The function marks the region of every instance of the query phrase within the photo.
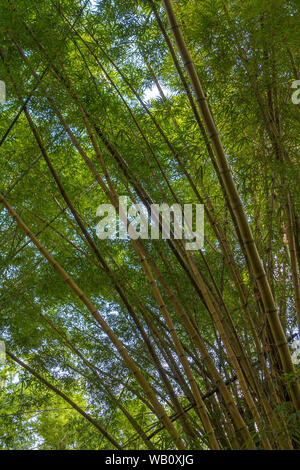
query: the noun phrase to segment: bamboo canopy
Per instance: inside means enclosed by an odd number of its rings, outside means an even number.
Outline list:
[[[296,450],[300,448],[300,344],[299,132],[300,118],[297,100],[300,59],[299,6],[296,1],[212,2],[191,0],[119,0],[1,1],[0,81],[7,92],[0,105],[1,236],[0,241],[1,294],[0,339],[6,350],[6,359],[0,362],[0,449],[195,450]],[[185,226],[194,231],[198,221],[187,221],[186,208],[202,204],[204,215],[203,244],[189,251],[187,241],[179,237],[175,208],[184,208]],[[141,219],[148,220],[157,206],[174,208],[174,216],[170,216],[169,236],[165,235],[164,217],[150,222],[148,236],[142,236]],[[110,210],[119,223],[108,222],[105,236],[99,237],[100,218]],[[129,236],[124,235],[124,225],[129,225]]]

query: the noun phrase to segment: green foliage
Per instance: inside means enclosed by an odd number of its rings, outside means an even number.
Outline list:
[[[204,201],[213,203],[213,215],[224,231],[235,265],[246,292],[246,303],[275,384],[278,401],[268,394],[268,386],[239,288],[224,257],[220,241],[206,214],[204,250],[193,254],[195,263],[221,311],[229,311],[232,323],[264,393],[279,406],[278,413],[287,424],[295,449],[299,444],[299,417],[284,392],[261,302],[222,189],[182,83],[148,0],[98,0],[94,6],[73,0],[12,2],[0,0],[0,30],[3,41],[0,47],[0,77],[7,85],[7,103],[0,109],[0,140],[29,96],[27,108],[60,181],[94,243],[112,273],[107,273],[83,234],[52,175],[23,111],[0,147],[1,192],[50,253],[91,300],[139,366],[168,415],[176,413],[168,391],[138,327],[116,285],[121,286],[140,321],[183,408],[194,404],[187,378],[171,336],[131,240],[98,240],[95,231],[97,206],[111,201],[82,157],[84,152],[106,185],[109,176],[117,194],[141,202],[136,187],[140,184],[154,203],[174,203],[174,193],[179,203],[200,203],[186,175],[187,171]],[[223,144],[262,259],[269,278],[287,337],[297,329],[297,315],[285,219],[287,192],[292,202],[296,222],[299,209],[299,108],[291,103],[291,82],[299,77],[300,55],[299,4],[295,1],[260,1],[180,0],[173,4],[218,125]],[[70,398],[127,449],[146,449],[146,444],[118,406],[118,400],[148,435],[161,427],[147,397],[115,347],[79,299],[2,207],[0,214],[0,336],[11,352]],[[0,449],[110,449],[113,445],[88,421],[47,387],[7,357],[6,365],[0,365]],[[224,382],[236,372],[207,306],[195,285],[194,273],[175,254],[166,241],[146,240],[145,246],[151,259],[199,331]],[[156,279],[202,395],[216,386],[160,279]],[[205,401],[222,448],[233,448],[232,425],[219,397]],[[188,448],[209,448],[208,436],[193,408],[187,414],[197,437],[189,435],[178,418],[173,423]],[[264,447],[238,384],[229,388],[258,448]],[[166,428],[153,435],[153,445],[161,449],[174,449],[174,443]],[[99,128],[124,161],[128,173],[124,172],[95,128]],[[281,131],[275,145],[268,128],[271,117]],[[154,2],[167,29],[167,20],[160,2]],[[289,156],[283,162],[278,155],[278,145]],[[258,396],[254,398],[261,414],[265,413]],[[163,88],[165,96],[158,95],[155,80]],[[165,343],[156,336],[151,324],[155,325]],[[287,377],[287,384],[298,379],[299,375]],[[82,108],[87,112],[89,126],[83,117]],[[89,135],[91,127],[97,148]],[[294,226],[297,244],[299,234]]]

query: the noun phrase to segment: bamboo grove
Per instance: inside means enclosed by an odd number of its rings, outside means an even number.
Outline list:
[[[291,450],[300,448],[300,401],[299,366],[293,358],[293,344],[300,327],[300,249],[299,190],[300,107],[292,101],[292,83],[300,78],[300,28],[299,1],[257,0],[246,2],[227,0],[100,0],[93,2],[85,0],[0,0],[0,78],[6,85],[6,101],[0,108],[1,233],[0,246],[1,289],[0,339],[6,343],[6,361],[1,365],[0,449],[96,449]],[[118,210],[118,196],[126,196],[132,204],[204,204],[205,217],[204,247],[190,252],[181,239],[100,239],[96,237],[96,208],[101,204],[110,204]]]

